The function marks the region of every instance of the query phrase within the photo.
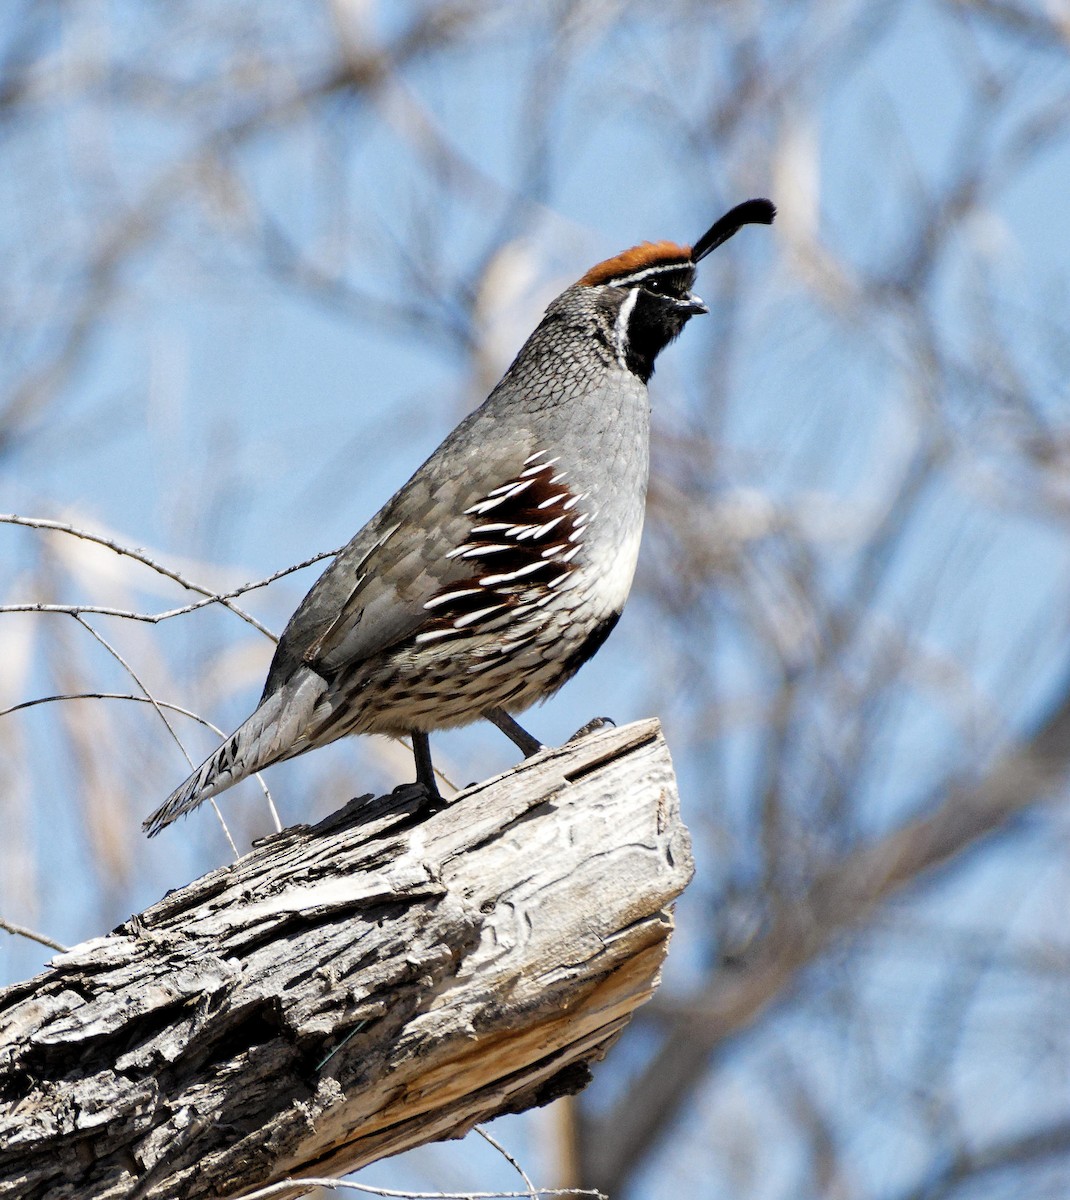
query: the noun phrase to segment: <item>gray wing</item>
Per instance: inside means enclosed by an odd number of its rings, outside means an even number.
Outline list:
[[[504,445],[485,409],[477,426],[482,435],[477,442],[472,435],[472,416],[465,420],[340,553],[308,593],[286,627],[275,654],[264,689],[264,699],[281,687],[303,663],[328,678],[343,666],[369,658],[413,634],[428,618],[423,605],[444,587],[471,573],[470,565],[447,556],[464,543],[474,520],[467,511],[519,474],[534,446],[531,431],[518,428]],[[494,446],[493,454],[486,453],[485,442]]]

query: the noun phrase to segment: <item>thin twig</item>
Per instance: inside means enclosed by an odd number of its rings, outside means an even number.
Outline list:
[[[194,603],[153,614],[147,614],[105,606],[53,605],[34,603],[0,605],[0,613],[29,612],[54,612],[72,615],[105,615],[151,623],[156,623],[214,604],[221,604],[276,643],[279,638],[251,615],[230,602],[235,598],[268,585],[282,577],[336,555],[340,548],[319,553],[297,564],[285,567],[260,580],[249,582],[227,592],[217,592],[186,577],[153,559],[142,550],[125,546],[113,539],[86,531],[66,523],[48,519],[0,513],[0,522],[32,528],[61,532],[105,547],[118,555],[134,560],[204,598]]]
[[[291,1190],[297,1187],[309,1191],[316,1187],[341,1189],[401,1200],[530,1200],[530,1196],[547,1197],[583,1196],[595,1200],[607,1200],[603,1193],[593,1189],[537,1189],[533,1192],[495,1192],[475,1191],[453,1192],[415,1192],[376,1187],[329,1177],[307,1177],[286,1179],[245,1194],[245,1200],[262,1200]]]
[[[20,936],[39,943],[60,952],[66,952],[69,948],[45,935],[40,934],[24,926],[0,918],[0,929],[16,936]]]
[[[166,709],[190,718],[209,729],[222,739],[227,736],[221,728],[199,714],[176,704],[127,693],[95,692],[81,692],[50,695],[21,702],[0,710],[0,718],[43,704],[69,700],[90,699],[123,700],[138,703],[151,703],[158,708]],[[254,776],[262,789],[277,831],[281,831],[282,824],[272,796],[261,774]],[[435,766],[434,774],[456,794],[462,789]],[[389,735],[391,739],[411,750],[411,745],[408,739],[400,735]]]
[[[241,856],[220,808],[214,796],[209,798],[213,810],[220,824],[225,837],[230,847],[233,854],[233,859],[236,863]]]
[[[185,758],[191,770],[194,768],[194,762],[154,696],[121,654],[80,615],[73,614],[75,620],[93,636],[116,660],[130,676],[160,717]],[[235,861],[240,857],[240,853],[232,836],[221,810],[212,796],[212,806],[233,853]],[[271,810],[276,822],[276,833],[281,829],[275,807],[271,804]]]
[[[126,693],[96,692],[56,694],[24,701],[0,710],[0,718],[27,709],[43,704],[69,700],[92,699],[96,700],[101,699],[130,701],[137,703],[150,703],[145,697]],[[221,738],[225,736],[222,730],[209,720],[190,710],[169,702],[156,700],[156,704],[160,707],[187,717],[199,723],[209,729]]]
[[[166,709],[187,717],[206,727],[222,739],[226,736],[221,728],[202,716],[181,706],[169,702],[126,693],[84,692],[51,695],[21,702],[0,711],[0,718],[41,704],[78,699],[108,699],[151,704],[159,710]],[[283,828],[272,796],[261,774],[257,772],[254,777],[262,790],[277,832]],[[222,822],[223,819],[213,797],[212,802]],[[224,823],[224,829],[233,848],[234,844]]]
[[[195,764],[162,708],[148,688],[118,650],[113,646],[79,614],[72,614],[73,618],[117,661],[143,693],[145,697],[155,710],[192,770]]]
[[[482,1137],[506,1159],[520,1175],[528,1189],[529,1195],[533,1200],[537,1198],[538,1192],[533,1183],[517,1159],[481,1125],[476,1125],[473,1130]]]

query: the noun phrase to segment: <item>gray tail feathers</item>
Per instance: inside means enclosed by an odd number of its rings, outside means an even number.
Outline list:
[[[282,686],[265,699],[251,716],[182,784],[143,822],[143,828],[151,838],[179,817],[193,810],[206,800],[252,774],[274,763],[301,753],[313,745],[308,736],[314,711],[327,686],[324,680],[309,668],[301,668]]]

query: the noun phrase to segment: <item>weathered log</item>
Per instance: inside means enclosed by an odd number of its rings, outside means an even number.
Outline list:
[[[343,1172],[427,1141],[462,1136],[474,1123],[574,1092],[657,982],[671,927],[670,905],[693,873],[688,837],[680,821],[671,760],[654,720],[579,739],[466,791],[430,816],[414,786],[377,799],[361,798],[315,827],[299,826],[262,841],[244,858],[172,893],[119,928],[56,957],[44,974],[0,993],[0,1196],[31,1200],[231,1196],[286,1177]]]

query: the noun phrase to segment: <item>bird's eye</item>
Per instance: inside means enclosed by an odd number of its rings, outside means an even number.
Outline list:
[[[652,292],[660,294],[664,293],[665,287],[664,280],[655,277],[646,281],[644,285],[646,289]]]

